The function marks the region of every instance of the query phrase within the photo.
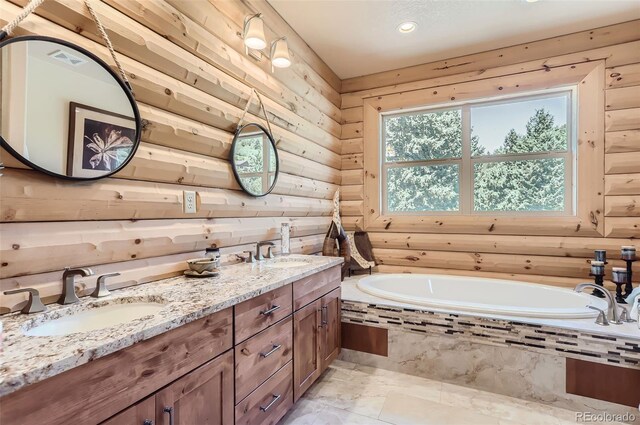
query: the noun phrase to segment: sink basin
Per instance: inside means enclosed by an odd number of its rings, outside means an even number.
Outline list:
[[[288,260],[282,259],[284,260],[273,260],[275,261],[265,263],[265,266],[270,268],[285,269],[298,267],[307,266],[311,263],[310,261],[300,260],[293,260],[295,259]]]
[[[88,309],[50,320],[46,320],[31,327],[22,333],[28,336],[62,336],[74,333],[80,333],[93,331],[103,329],[122,324],[129,323],[134,320],[153,315],[157,313],[164,308],[163,304],[151,302],[134,302],[132,303],[114,303]]]

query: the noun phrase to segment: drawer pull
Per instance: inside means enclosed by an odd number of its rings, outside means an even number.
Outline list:
[[[283,346],[281,345],[275,345],[274,343],[271,350],[265,353],[260,353],[260,357],[265,358],[271,355],[281,348]]]
[[[272,307],[259,313],[265,316],[266,316],[270,315],[281,308],[279,305],[276,305]]]
[[[173,407],[167,406],[166,405],[163,409],[163,412],[169,414],[169,425],[174,425],[174,414],[173,416],[174,411]]]
[[[275,395],[277,394],[273,394],[273,398],[271,402],[266,406],[260,406],[260,410],[264,412],[266,412],[281,398],[281,394]]]
[[[321,327],[328,325],[328,306],[322,306],[321,323]]]

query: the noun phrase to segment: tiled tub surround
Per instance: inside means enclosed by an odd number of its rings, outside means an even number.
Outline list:
[[[571,320],[510,318],[502,316],[460,314],[454,312],[438,311],[382,299],[362,292],[356,286],[358,277],[353,277],[344,281],[342,287],[342,320],[349,322],[430,335],[454,335],[460,340],[497,346],[521,348],[527,350],[632,368],[640,368],[640,330],[635,322],[604,327],[595,324],[593,319],[575,319]]]
[[[0,397],[15,391],[24,386],[38,382],[132,345],[137,342],[143,341],[277,288],[342,263],[342,258],[298,255],[291,255],[286,258],[304,260],[308,265],[292,268],[270,268],[268,260],[252,264],[240,264],[224,267],[219,276],[211,278],[188,278],[181,276],[114,291],[109,297],[98,299],[88,297],[82,298],[80,303],[73,305],[49,305],[48,312],[29,315],[15,313],[1,317],[4,327],[4,340],[0,357]],[[107,303],[138,302],[161,302],[166,306],[156,315],[135,320],[127,324],[86,333],[51,337],[30,337],[23,335],[22,331],[47,318],[56,318],[84,310],[98,307]]]
[[[640,334],[635,323],[631,325],[612,325],[596,332],[591,319],[556,321],[539,319],[523,321],[519,318],[496,318],[457,314],[453,312],[429,311],[365,294],[356,288],[357,277],[344,280],[342,287],[342,321],[388,329],[388,357],[346,349],[342,351],[341,359],[369,366],[411,374],[529,400],[546,403],[576,411],[605,411],[613,413],[633,412],[639,418],[638,409],[569,394],[565,390],[565,357],[573,358],[636,369],[640,368]],[[617,336],[606,336],[615,329]]]

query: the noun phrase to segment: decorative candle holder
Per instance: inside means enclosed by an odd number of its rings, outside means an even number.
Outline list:
[[[607,261],[606,254],[606,250],[594,250],[595,260],[601,262],[605,264],[605,265],[608,264]]]
[[[591,266],[590,276],[595,277],[595,284],[602,287],[604,286],[605,266],[605,262],[597,260],[592,260],[590,264]],[[603,292],[593,289],[592,295],[602,298],[605,296],[601,293]],[[597,254],[595,258],[598,258]]]
[[[627,269],[622,267],[614,267],[612,270],[612,280],[615,285],[616,283],[616,302],[622,304],[626,304],[624,297],[622,293],[622,285],[626,285],[628,281],[628,276]]]
[[[625,283],[625,297],[629,296],[633,290],[632,279],[632,263],[637,260],[636,253],[636,248],[633,246],[623,246],[621,249],[621,257],[626,263],[626,268],[627,280]]]

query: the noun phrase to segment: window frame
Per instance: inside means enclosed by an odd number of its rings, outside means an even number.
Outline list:
[[[604,180],[605,76],[605,60],[593,60],[563,66],[547,67],[537,70],[484,78],[480,75],[463,75],[420,82],[420,87],[379,95],[372,92],[370,97],[363,98],[363,150],[362,159],[363,167],[358,176],[354,174],[362,186],[362,216],[354,217],[351,226],[369,232],[397,232],[446,234],[523,235],[590,237],[600,237],[605,235],[604,210],[605,184]],[[380,179],[381,165],[379,136],[380,126],[380,113],[397,110],[408,111],[412,108],[422,108],[454,102],[466,102],[473,99],[482,99],[563,87],[577,84],[576,109],[577,164],[574,170],[576,178],[575,216],[520,215],[514,214],[502,215],[497,213],[466,215],[455,214],[419,215],[391,215],[381,212]],[[491,74],[496,75],[499,71],[493,70]]]
[[[380,172],[381,180],[380,188],[381,210],[383,214],[396,216],[435,215],[463,215],[467,216],[480,215],[555,216],[576,216],[575,204],[577,188],[575,171],[577,159],[577,139],[576,135],[577,121],[577,87],[575,83],[567,86],[487,98],[473,99],[461,102],[438,104],[402,110],[390,110],[379,113],[379,134],[378,141],[381,166]],[[515,101],[524,101],[559,97],[559,93],[567,97],[567,150],[530,153],[518,153],[498,155],[472,156],[471,151],[471,107],[490,106],[513,103]],[[540,159],[563,158],[565,162],[564,193],[564,211],[519,211],[509,210],[475,211],[474,206],[475,163],[504,162]],[[386,161],[386,150],[385,119],[419,113],[438,113],[460,109],[462,124],[461,157],[457,157],[404,161]],[[388,169],[393,168],[404,168],[422,166],[437,166],[440,165],[457,165],[459,170],[458,189],[459,208],[455,211],[436,210],[414,211],[389,211],[388,206]]]

